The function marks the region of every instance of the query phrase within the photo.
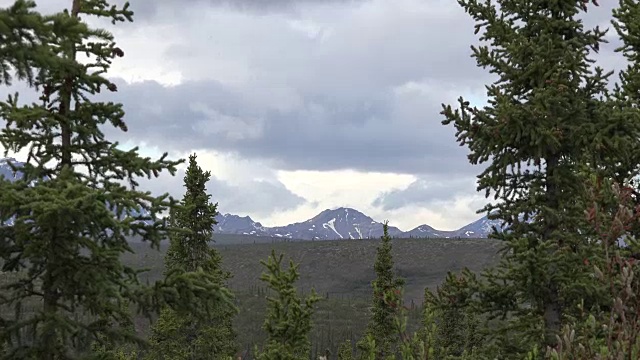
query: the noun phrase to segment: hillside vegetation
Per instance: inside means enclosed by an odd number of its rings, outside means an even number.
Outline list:
[[[262,342],[266,336],[263,330],[254,324],[261,323],[267,303],[264,297],[268,288],[258,279],[264,270],[259,261],[268,257],[272,249],[299,263],[300,278],[295,286],[300,293],[309,293],[313,287],[324,299],[318,303],[314,319],[314,329],[311,334],[313,353],[321,353],[328,347],[334,354],[340,342],[346,339],[356,339],[361,336],[370,317],[368,310],[371,293],[371,282],[375,277],[373,265],[379,240],[350,240],[318,241],[284,240],[276,238],[257,238],[257,243],[253,244],[251,236],[222,234],[214,234],[214,238],[223,260],[223,268],[234,274],[228,284],[237,298],[237,303],[241,310],[235,321],[242,348],[251,350],[253,345]],[[477,272],[497,262],[500,243],[489,239],[393,239],[393,255],[396,260],[395,269],[400,277],[406,278],[405,302],[413,304],[412,313],[418,315],[422,308],[425,287],[434,290],[446,277],[448,271],[457,272],[466,267]],[[141,278],[151,281],[161,280],[166,244],[162,246],[160,252],[150,249],[147,244],[133,243],[134,254],[125,254],[123,259],[126,264],[150,270]],[[140,320],[140,327],[143,332],[149,322]],[[417,321],[412,321],[411,328],[417,328]]]

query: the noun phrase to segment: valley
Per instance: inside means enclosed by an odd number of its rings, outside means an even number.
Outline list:
[[[363,332],[369,317],[368,309],[371,299],[371,282],[375,277],[373,266],[377,247],[381,241],[375,239],[328,241],[305,241],[244,235],[214,234],[215,246],[222,253],[223,267],[233,274],[229,286],[236,296],[236,303],[240,310],[235,319],[235,325],[241,339],[241,348],[248,349],[265,339],[265,335],[259,324],[263,323],[266,306],[267,287],[259,278],[264,269],[259,260],[266,260],[272,249],[285,255],[285,262],[291,259],[299,265],[300,279],[296,282],[299,293],[308,294],[313,288],[324,299],[317,304],[314,320],[314,325],[310,337],[316,354],[328,348],[335,352],[340,341],[351,338],[356,340]],[[497,262],[500,242],[488,239],[436,239],[414,238],[393,240],[393,257],[397,274],[405,279],[405,303],[411,308],[410,329],[416,329],[425,288],[433,290],[443,281],[448,271],[457,272],[467,267],[476,273]],[[143,281],[153,281],[161,278],[163,269],[163,256],[168,244],[162,244],[161,251],[151,250],[147,244],[132,242],[133,253],[124,255],[124,263],[149,270],[140,276]],[[139,318],[138,329],[144,333],[148,332],[148,322]]]

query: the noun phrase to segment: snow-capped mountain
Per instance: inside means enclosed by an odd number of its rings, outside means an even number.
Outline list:
[[[314,217],[304,222],[296,223],[280,227],[267,228],[271,236],[298,239],[317,240],[340,239],[360,239],[383,236],[383,224],[374,220],[370,217],[352,208],[347,208],[341,207],[334,210],[325,210]],[[389,225],[389,234],[392,236],[397,236],[403,232],[395,227]]]
[[[503,222],[499,220],[490,220],[486,215],[480,219],[465,226],[460,229],[453,232],[453,236],[457,237],[466,238],[486,238],[493,231],[493,227],[496,227],[498,231],[501,231]]]
[[[24,164],[20,162],[13,158],[4,158],[0,160],[0,176],[9,180],[18,180],[22,178],[22,173],[18,172],[20,171],[14,173],[9,164],[10,163],[19,168]]]
[[[214,225],[214,232],[230,234],[238,234],[262,236],[270,236],[266,228],[259,223],[254,221],[248,216],[241,217],[237,215],[227,213],[216,216],[216,220],[219,224]]]
[[[214,233],[251,235],[308,240],[353,239],[378,238],[383,234],[382,222],[377,221],[359,211],[352,208],[342,207],[335,209],[326,209],[307,221],[276,227],[267,227],[247,216],[243,217],[229,213],[221,214],[216,217],[218,224],[214,226]],[[488,220],[486,216],[455,231],[442,231],[425,224],[405,232],[393,226],[389,226],[389,234],[393,237],[448,238],[487,238],[493,225],[500,229],[500,221]],[[14,173],[7,162],[11,162],[18,168],[24,164],[12,158],[0,159],[0,176],[12,180],[19,180],[22,176],[21,172]]]
[[[429,225],[423,224],[409,231],[403,233],[403,237],[424,238],[432,238],[451,237],[455,237],[456,235],[454,231],[443,231],[435,229]]]
[[[238,234],[264,236],[292,239],[312,240],[355,239],[378,238],[383,235],[383,226],[382,222],[377,221],[359,211],[352,208],[341,207],[336,209],[327,209],[310,219],[305,221],[277,227],[267,227],[247,216],[243,217],[231,214],[217,215],[218,225],[214,226],[214,232],[225,234]],[[491,226],[495,225],[499,228],[500,222],[489,220],[484,217],[460,229],[452,231],[442,231],[425,224],[405,232],[393,226],[389,226],[389,233],[392,237],[437,238],[487,238],[491,230]]]

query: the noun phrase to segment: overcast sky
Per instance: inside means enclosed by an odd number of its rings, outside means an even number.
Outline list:
[[[221,211],[250,216],[268,226],[303,221],[325,209],[347,206],[406,230],[425,223],[442,230],[454,230],[480,217],[475,212],[485,204],[484,194],[476,194],[475,176],[482,169],[468,165],[466,148],[456,145],[453,128],[441,125],[441,103],[453,104],[460,95],[477,104],[483,104],[484,86],[493,79],[471,59],[469,45],[477,43],[472,20],[454,0],[130,0],[135,22],[105,27],[113,32],[126,57],[116,60],[110,74],[120,85],[114,99],[124,103],[129,133],[113,133],[116,139],[142,147],[145,154],[155,155],[167,151],[172,158],[185,158],[197,151],[199,164],[214,176],[208,187]],[[152,190],[182,196],[182,172],[175,177],[165,176],[146,185]],[[607,26],[614,1],[609,0],[586,17],[586,24]],[[601,66],[618,70],[621,63],[612,51],[613,43],[598,56]],[[56,11],[70,6],[71,0],[36,0],[43,12]],[[3,7],[13,1],[0,0]]]

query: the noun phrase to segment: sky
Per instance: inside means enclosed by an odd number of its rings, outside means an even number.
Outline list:
[[[351,207],[406,231],[424,223],[442,230],[455,230],[481,217],[476,213],[488,200],[476,190],[476,177],[483,168],[468,164],[467,149],[456,144],[453,126],[442,126],[441,104],[454,104],[460,95],[478,106],[485,102],[485,86],[495,79],[487,71],[477,67],[469,46],[478,43],[473,21],[454,0],[130,0],[135,22],[112,25],[86,19],[112,32],[126,56],[115,60],[109,73],[120,89],[111,99],[124,104],[129,132],[107,131],[111,138],[131,147],[140,145],[143,155],[158,156],[166,151],[173,160],[197,153],[199,165],[213,176],[207,187],[221,212],[250,216],[268,227],[306,220],[326,208]],[[166,192],[181,197],[184,166],[174,178],[167,174],[142,184],[158,195]],[[624,64],[614,52],[617,36],[611,27],[611,44],[604,46],[596,59],[605,69],[620,70]],[[584,16],[586,25],[608,27],[613,1],[600,1],[604,4]],[[38,7],[44,14],[70,7],[72,0],[39,0]],[[0,0],[0,7],[5,7],[13,1]],[[6,98],[7,89],[0,89],[0,96]]]

